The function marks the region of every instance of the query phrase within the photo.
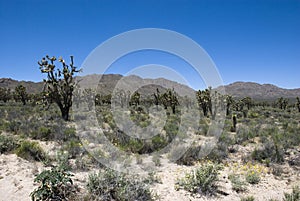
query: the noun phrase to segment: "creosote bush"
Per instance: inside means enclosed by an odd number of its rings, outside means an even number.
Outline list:
[[[246,182],[242,180],[240,176],[235,174],[231,174],[233,175],[229,175],[229,177],[228,177],[232,184],[232,189],[237,192],[243,192],[247,190],[247,184]]]
[[[18,147],[18,142],[13,137],[0,134],[0,154],[12,152],[14,150]]]
[[[94,173],[89,175],[87,184],[87,188],[89,193],[89,199],[98,201],[109,201],[113,200],[118,201],[132,200],[139,201],[150,201],[155,199],[151,192],[148,183],[140,179],[134,177],[134,178],[126,176],[124,173],[119,173],[113,170],[108,169],[104,169],[97,174]]]
[[[218,186],[217,186],[219,171],[223,168],[220,164],[210,163],[205,163],[207,164],[203,164],[195,170],[190,171],[192,172],[186,174],[184,178],[178,180],[177,184],[176,185],[176,189],[178,189],[182,188],[187,191],[191,192],[193,194],[197,193],[207,195],[212,195],[216,194]]]
[[[33,142],[25,140],[26,141],[21,142],[20,146],[16,149],[16,154],[17,156],[25,159],[31,161],[33,160],[38,161],[45,161],[46,159],[46,155],[42,148],[40,146],[37,142]]]

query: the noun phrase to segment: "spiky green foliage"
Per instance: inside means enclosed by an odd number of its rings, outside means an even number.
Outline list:
[[[56,57],[49,57],[47,54],[46,58],[42,58],[42,60],[38,62],[41,72],[47,74],[47,79],[44,80],[45,85],[44,90],[46,92],[45,95],[49,101],[56,103],[60,109],[62,118],[67,121],[69,118],[69,112],[72,105],[72,98],[73,92],[77,83],[74,79],[75,74],[82,71],[75,66],[74,65],[74,61],[73,56],[70,56],[71,60],[69,65],[67,65],[61,56],[58,60],[63,67],[59,68],[55,65]]]
[[[234,105],[234,100],[232,96],[231,95],[227,95],[225,96],[226,106],[226,114],[227,116],[230,115],[231,109],[232,109],[232,105]]]
[[[5,103],[11,99],[11,90],[9,89],[0,87],[0,101],[6,102]]]
[[[282,97],[278,98],[278,99],[276,103],[280,109],[285,110],[287,108],[288,104],[288,99]]]
[[[165,108],[166,110],[169,107],[171,107],[173,115],[174,114],[176,113],[176,108],[179,104],[178,97],[174,89],[168,89],[165,93],[161,95],[161,101]]]
[[[298,110],[299,113],[300,111],[300,98],[299,97],[295,98],[297,99],[296,106]]]
[[[212,103],[211,102],[210,89],[206,89],[204,90],[199,90],[196,92],[196,96],[198,103],[199,107],[202,109],[204,116],[208,116],[208,112],[213,109],[211,107]]]
[[[15,94],[14,92],[15,99],[16,101],[20,101],[24,104],[22,105],[26,105],[27,99],[28,99],[28,95],[26,91],[26,87],[25,87],[22,85],[18,85],[15,89]]]
[[[130,100],[129,104],[132,105],[136,106],[140,105],[140,93],[136,91],[135,91],[131,97]],[[122,96],[121,99],[122,100]],[[122,103],[122,101],[120,102]]]

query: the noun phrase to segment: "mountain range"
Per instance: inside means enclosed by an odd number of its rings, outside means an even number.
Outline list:
[[[105,94],[111,93],[115,88],[121,89],[125,89],[131,91],[136,91],[138,86],[143,86],[139,90],[144,92],[144,94],[151,93],[157,88],[161,90],[166,90],[163,88],[172,88],[180,94],[187,95],[193,95],[195,91],[187,86],[173,81],[162,78],[154,79],[144,79],[140,77],[133,75],[128,76],[124,76],[117,74],[107,74],[103,75],[91,74],[93,75],[82,76],[76,77],[81,87],[85,88],[98,86],[98,90]],[[226,93],[231,95],[236,98],[240,98],[248,96],[254,99],[259,100],[273,100],[278,98],[283,97],[291,99],[296,99],[294,98],[300,96],[300,88],[294,89],[287,89],[281,88],[271,84],[260,84],[252,82],[236,82],[224,86]],[[21,84],[26,87],[28,93],[37,93],[43,91],[43,82],[20,81],[14,80],[10,78],[0,78],[0,87],[4,88],[8,88],[12,90],[18,85]]]

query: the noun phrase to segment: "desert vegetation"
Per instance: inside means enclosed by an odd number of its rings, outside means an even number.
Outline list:
[[[159,189],[165,182],[175,195],[179,194],[193,200],[210,199],[223,199],[230,197],[240,200],[262,200],[267,198],[252,193],[257,189],[263,188],[271,182],[288,181],[280,195],[276,194],[268,200],[299,200],[300,134],[300,117],[299,98],[289,99],[282,97],[275,100],[256,100],[249,97],[235,97],[228,94],[222,94],[211,88],[196,91],[194,100],[179,95],[174,89],[168,88],[164,89],[154,88],[151,93],[145,94],[141,91],[117,91],[115,95],[91,89],[75,91],[77,83],[73,78],[79,71],[74,65],[73,56],[69,66],[61,57],[62,70],[53,65],[57,58],[48,56],[39,62],[41,72],[47,74],[45,81],[45,90],[37,94],[28,93],[26,87],[19,85],[13,90],[0,87],[0,152],[4,155],[16,155],[26,161],[37,164],[42,168],[35,173],[34,186],[29,195],[24,195],[24,200],[169,200]],[[144,155],[155,153],[151,162],[159,169],[144,176],[118,172],[106,167],[93,157],[93,154],[86,150],[84,146],[97,146],[95,142],[83,142],[76,131],[72,109],[79,106],[72,102],[73,98],[77,98],[76,103],[83,101],[86,96],[92,97],[93,101],[88,107],[91,111],[95,107],[96,118],[106,137],[114,146],[128,154],[134,156],[137,164],[142,164],[150,161],[143,161]],[[131,121],[140,129],[145,129],[154,121],[160,121],[150,113],[149,108],[156,108],[156,111],[164,111],[166,115],[165,123],[162,130],[151,138],[143,139],[127,135],[118,125],[114,115],[123,115],[120,111],[112,112],[112,103],[118,108],[123,108]],[[190,113],[185,122],[194,140],[189,148],[175,161],[168,160],[182,150],[180,146],[166,152],[159,152],[179,136],[183,135],[179,129],[185,109],[193,107],[198,108]],[[214,148],[205,156],[200,155],[206,147],[200,142],[215,136],[211,135],[218,126],[212,123],[218,120],[221,110],[225,111],[224,126]],[[177,174],[171,173],[172,179],[164,180],[173,167],[183,171]],[[86,175],[85,179],[76,179],[82,174]],[[5,175],[1,172],[0,181],[5,179]],[[200,119],[194,119],[198,114]],[[46,147],[52,144],[52,149]]]

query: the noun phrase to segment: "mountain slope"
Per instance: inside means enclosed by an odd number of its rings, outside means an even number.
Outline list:
[[[81,87],[85,88],[90,87],[94,88],[98,86],[98,90],[105,94],[111,93],[116,87],[116,86],[120,89],[127,89],[124,91],[135,91],[138,86],[143,86],[139,91],[140,93],[147,94],[151,94],[156,91],[156,87],[163,92],[167,88],[173,88],[180,94],[189,96],[194,94],[195,91],[187,86],[179,83],[162,78],[154,79],[143,79],[137,76],[132,75],[124,77],[124,76],[117,74],[107,74],[103,75],[91,74],[93,75],[82,76],[78,76],[76,79],[80,81],[79,83]],[[300,88],[296,89],[286,89],[280,88],[274,85],[268,84],[261,84],[250,82],[236,82],[225,86],[226,93],[231,95],[236,98],[240,98],[248,96],[254,99],[261,100],[273,100],[282,97],[293,99],[298,96],[300,97]],[[41,92],[43,88],[43,82],[37,82],[39,83],[24,81],[19,81],[8,78],[0,78],[0,87],[9,88],[13,90],[19,84],[24,85],[29,93],[34,93]]]
[[[274,85],[268,84],[261,84],[250,82],[236,82],[225,86],[226,93],[230,94],[235,97],[239,98],[248,96],[254,99],[261,100],[267,100],[276,99],[280,97],[290,98],[294,98],[298,96],[300,97],[300,88],[296,89],[286,89],[280,88]]]

